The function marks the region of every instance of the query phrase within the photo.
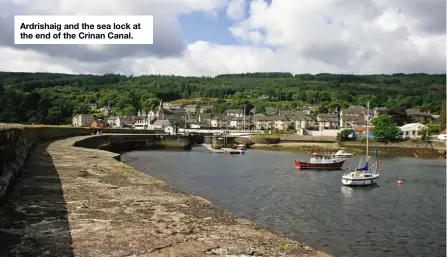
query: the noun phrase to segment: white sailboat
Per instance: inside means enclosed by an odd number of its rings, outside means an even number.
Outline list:
[[[374,144],[374,160],[371,159],[369,155],[369,122],[370,118],[369,101],[367,104],[366,124],[367,128],[366,133],[366,158],[365,162],[362,167],[360,161],[359,167],[354,171],[342,175],[342,181],[343,185],[348,186],[364,186],[369,185],[376,184],[378,180],[380,175],[380,171],[379,162],[377,156],[377,152]]]

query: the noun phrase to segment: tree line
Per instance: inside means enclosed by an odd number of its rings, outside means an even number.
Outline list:
[[[381,106],[400,109],[417,108],[435,113],[441,113],[442,102],[446,97],[445,89],[446,79],[445,74],[404,74],[380,75],[318,74],[265,73],[225,74],[214,77],[189,77],[158,75],[128,76],[117,74],[91,75],[81,75],[50,73],[34,73],[0,72],[0,122],[33,123],[53,124],[68,123],[74,114],[90,112],[89,103],[97,103],[99,107],[108,106],[114,109],[116,115],[135,115],[138,110],[147,110],[156,107],[161,99],[165,101],[183,100],[187,102],[202,104],[214,104],[217,115],[229,108],[255,108],[257,112],[262,112],[268,107],[283,108],[291,108],[308,105],[318,105],[320,112],[332,111],[354,105],[364,105],[369,100],[371,107]]]

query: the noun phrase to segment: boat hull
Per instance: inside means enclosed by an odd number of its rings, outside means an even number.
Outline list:
[[[331,163],[312,163],[297,161],[295,161],[295,168],[298,169],[313,169],[332,170],[341,170],[345,160],[340,160],[342,161],[339,161]]]
[[[377,176],[366,178],[352,178],[342,177],[342,181],[343,185],[348,186],[367,186],[375,184],[377,184],[379,178],[378,174]]]
[[[340,158],[348,158],[354,156],[351,154],[346,154],[344,155],[334,155],[335,157]]]

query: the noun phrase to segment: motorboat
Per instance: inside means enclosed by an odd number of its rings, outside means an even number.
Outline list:
[[[324,155],[316,153],[313,153],[310,158],[309,162],[303,162],[299,160],[297,162],[295,159],[295,168],[298,169],[318,169],[331,170],[335,170],[342,169],[343,163],[344,165],[345,159],[341,160],[333,156],[328,155]]]
[[[344,150],[340,150],[333,154],[335,157],[342,158],[348,158],[353,156],[355,154],[347,152]]]

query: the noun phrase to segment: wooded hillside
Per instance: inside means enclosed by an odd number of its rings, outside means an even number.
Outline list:
[[[227,108],[239,108],[245,105],[249,108],[255,107],[261,111],[267,107],[291,108],[308,104],[321,106],[321,111],[346,107],[352,104],[363,105],[369,100],[372,107],[378,106],[406,108],[416,107],[439,114],[441,107],[441,103],[446,97],[446,74],[433,75],[419,74],[368,75],[305,74],[295,75],[288,73],[268,73],[226,74],[213,77],[188,77],[151,75],[135,77],[114,74],[96,75],[78,75],[47,73],[26,73],[0,72],[0,122],[26,122],[56,124],[69,122],[73,114],[89,112],[89,103],[97,102],[100,107],[109,104],[120,115],[135,115],[139,109],[150,109],[158,105],[159,99],[166,101],[189,99],[198,103],[213,102],[217,112],[222,112]]]

